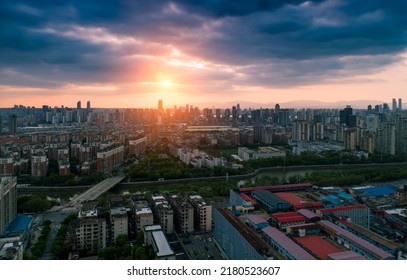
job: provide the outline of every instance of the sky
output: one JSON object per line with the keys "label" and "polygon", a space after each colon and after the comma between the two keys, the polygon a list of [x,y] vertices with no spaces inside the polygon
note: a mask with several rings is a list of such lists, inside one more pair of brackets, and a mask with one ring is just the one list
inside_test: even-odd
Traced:
{"label": "sky", "polygon": [[158,98],[164,100],[164,107],[187,104],[219,104],[230,102],[265,104],[295,102],[302,105],[313,101],[332,103],[342,101],[370,100],[391,103],[392,98],[407,100],[407,1],[395,0],[316,0],[312,1],[290,0],[149,0],[60,1],[46,0],[30,1],[0,0],[0,107],[10,107],[16,104],[39,107],[43,105],[75,107],[78,100],[85,104],[89,99],[93,107],[110,107],[131,108],[156,107]]}

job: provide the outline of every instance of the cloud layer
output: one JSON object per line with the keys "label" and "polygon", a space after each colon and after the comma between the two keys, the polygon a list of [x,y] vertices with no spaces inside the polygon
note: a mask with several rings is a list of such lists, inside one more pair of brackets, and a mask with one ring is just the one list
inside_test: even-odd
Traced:
{"label": "cloud layer", "polygon": [[0,85],[17,87],[60,88],[69,85],[125,85],[156,81],[160,75],[168,75],[181,86],[188,87],[195,83],[205,84],[204,90],[217,93],[230,90],[235,86],[288,87],[353,79],[351,77],[375,73],[400,60],[407,44],[407,2],[394,0],[318,0],[313,1],[283,0],[230,1],[226,0],[122,1],[22,1],[2,0],[0,6]]}

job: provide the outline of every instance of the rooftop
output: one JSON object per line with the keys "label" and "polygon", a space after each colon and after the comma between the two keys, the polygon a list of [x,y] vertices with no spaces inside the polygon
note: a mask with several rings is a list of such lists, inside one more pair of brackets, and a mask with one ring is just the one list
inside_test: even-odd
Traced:
{"label": "rooftop", "polygon": [[291,255],[296,259],[299,260],[315,260],[315,258],[307,252],[292,240],[283,233],[277,229],[273,227],[270,226],[262,229],[263,233],[268,236],[283,248]]}
{"label": "rooftop", "polygon": [[346,230],[336,225],[331,222],[326,220],[324,220],[317,222],[323,228],[324,228],[334,232],[335,234],[340,236],[350,241],[364,250],[368,252],[379,259],[393,259],[395,258],[392,254],[388,253],[380,248],[377,247],[365,240]]}
{"label": "rooftop", "polygon": [[172,255],[174,255],[174,253],[172,249],[171,249],[167,240],[162,230],[152,231],[152,235],[158,251],[156,253],[157,257],[162,257]]}
{"label": "rooftop", "polygon": [[268,250],[269,247],[267,243],[261,238],[257,235],[256,235],[254,231],[241,222],[237,217],[232,214],[232,212],[225,208],[220,208],[222,209],[217,209],[222,216],[242,235],[253,248],[259,252]]}
{"label": "rooftop", "polygon": [[294,240],[310,251],[316,256],[320,259],[325,260],[327,260],[329,254],[341,252],[341,250],[317,235],[307,235],[303,237],[294,237]]}
{"label": "rooftop", "polygon": [[34,218],[24,215],[17,215],[14,219],[8,226],[2,234],[1,236],[7,236],[14,235],[22,233],[28,229],[33,219]]}

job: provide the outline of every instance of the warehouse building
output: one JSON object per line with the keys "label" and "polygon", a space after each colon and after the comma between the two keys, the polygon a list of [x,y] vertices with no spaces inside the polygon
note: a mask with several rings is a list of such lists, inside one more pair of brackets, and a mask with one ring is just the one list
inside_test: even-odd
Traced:
{"label": "warehouse building", "polygon": [[255,229],[255,230],[259,230],[268,226],[270,226],[269,225],[266,219],[264,219],[261,215],[257,214],[251,214],[246,216],[248,225]]}
{"label": "warehouse building", "polygon": [[344,246],[364,256],[369,259],[374,260],[390,260],[395,259],[395,256],[383,250],[363,239],[331,222],[326,220],[323,220],[318,222],[318,223],[322,230],[328,234],[331,238]]}
{"label": "warehouse building", "polygon": [[315,258],[307,252],[292,240],[283,233],[277,229],[269,226],[270,227],[263,228],[264,237],[268,243],[272,245],[276,249],[287,259],[292,260],[315,260]]}
{"label": "warehouse building", "polygon": [[215,209],[214,214],[214,229],[213,233],[216,244],[226,258],[233,260],[258,260],[273,259],[270,248],[267,243],[250,228],[241,221],[229,210],[225,208]]}
{"label": "warehouse building", "polygon": [[338,219],[336,224],[354,234],[359,237],[380,248],[388,252],[393,255],[397,256],[402,247],[401,245],[385,238],[382,236],[346,220]]}
{"label": "warehouse building", "polygon": [[286,201],[280,198],[273,193],[267,190],[256,190],[252,192],[251,191],[251,196],[256,200],[266,207],[266,209],[270,212],[282,211],[287,210],[290,208],[290,204]]}
{"label": "warehouse building", "polygon": [[370,214],[370,209],[366,205],[362,204],[354,205],[336,207],[321,209],[316,210],[316,214],[326,219],[329,219],[329,217],[334,216],[346,218],[353,222],[353,223],[363,227],[369,229],[370,222],[369,218]]}
{"label": "warehouse building", "polygon": [[279,229],[284,230],[289,226],[305,224],[307,220],[307,218],[297,212],[280,212],[282,213],[277,213],[271,214],[269,220],[270,218],[271,225],[272,225],[279,228]]}
{"label": "warehouse building", "polygon": [[299,244],[314,256],[318,259],[325,260],[329,259],[328,255],[335,253],[343,252],[342,251],[342,250],[336,247],[321,237],[317,235],[306,235],[302,237],[298,236],[293,238],[295,242]]}

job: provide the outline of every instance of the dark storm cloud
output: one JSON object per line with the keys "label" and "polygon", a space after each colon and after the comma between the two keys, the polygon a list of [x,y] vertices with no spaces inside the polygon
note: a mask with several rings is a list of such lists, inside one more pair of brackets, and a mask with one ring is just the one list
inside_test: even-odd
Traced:
{"label": "dark storm cloud", "polygon": [[[217,65],[229,65],[242,74],[231,80],[245,84],[280,85],[288,86],[315,82],[316,77],[325,80],[340,77],[371,73],[400,59],[397,55],[405,51],[407,43],[407,2],[394,0],[324,0],[313,1],[291,0],[273,0],[231,1],[227,0],[121,1],[54,1],[50,0],[30,1],[17,1],[3,0],[0,4],[0,83],[4,84],[51,87],[73,82],[124,81],[131,78],[126,72],[129,68],[142,77],[142,67],[148,64],[146,58],[128,59],[129,55],[163,55],[172,46],[189,55]],[[142,41],[142,43],[112,44],[107,41],[86,38],[86,30],[97,30],[109,34]],[[220,78],[224,75],[220,72],[216,72]]]}

